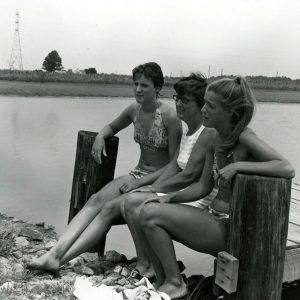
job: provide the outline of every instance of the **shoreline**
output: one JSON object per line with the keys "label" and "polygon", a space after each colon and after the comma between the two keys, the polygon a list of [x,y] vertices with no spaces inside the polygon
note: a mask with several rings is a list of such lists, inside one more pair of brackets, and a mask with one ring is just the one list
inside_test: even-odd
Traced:
{"label": "shoreline", "polygon": [[[131,85],[113,84],[76,83],[46,82],[47,83],[33,82],[9,81],[0,80],[0,97],[51,97],[60,98],[64,97],[85,98],[133,98],[133,89]],[[258,102],[285,103],[300,103],[300,91],[287,90],[257,89],[253,89]],[[167,85],[161,92],[162,96],[160,97],[163,99],[167,98],[171,99],[174,92],[173,88]]]}

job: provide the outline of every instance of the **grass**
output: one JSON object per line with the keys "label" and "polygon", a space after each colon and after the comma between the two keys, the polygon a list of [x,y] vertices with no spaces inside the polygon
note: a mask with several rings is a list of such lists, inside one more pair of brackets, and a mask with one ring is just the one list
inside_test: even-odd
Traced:
{"label": "grass", "polygon": [[[29,97],[38,96],[63,97],[65,96],[76,97],[133,97],[133,88],[131,85],[115,84],[108,84],[78,83],[45,82],[44,83],[38,82],[9,81],[0,80],[0,95],[10,95],[25,96]],[[300,91],[284,90],[260,89],[256,89],[255,94],[259,102],[297,103],[300,103]],[[173,87],[165,87],[161,93],[164,97],[171,98],[174,93]]]}

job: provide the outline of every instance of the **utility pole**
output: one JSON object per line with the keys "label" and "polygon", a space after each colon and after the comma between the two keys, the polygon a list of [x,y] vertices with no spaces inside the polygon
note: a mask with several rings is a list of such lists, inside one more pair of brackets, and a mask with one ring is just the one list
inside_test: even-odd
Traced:
{"label": "utility pole", "polygon": [[223,76],[223,69],[221,69],[221,76]]}
{"label": "utility pole", "polygon": [[208,80],[210,77],[210,66],[209,64],[208,73]]}
{"label": "utility pole", "polygon": [[13,44],[10,58],[9,65],[10,70],[23,70],[22,55],[21,51],[21,47],[19,31],[19,13],[17,10],[16,15],[15,24],[15,28]]}

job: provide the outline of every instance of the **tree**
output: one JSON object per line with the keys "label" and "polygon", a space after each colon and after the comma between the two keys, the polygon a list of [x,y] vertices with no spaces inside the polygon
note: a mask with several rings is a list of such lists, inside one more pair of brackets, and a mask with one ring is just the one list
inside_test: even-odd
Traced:
{"label": "tree", "polygon": [[45,70],[49,72],[58,71],[63,69],[62,63],[62,59],[61,58],[56,50],[52,50],[45,58],[42,67]]}
{"label": "tree", "polygon": [[97,72],[96,68],[86,68],[88,69],[84,69],[86,75],[87,74],[97,74]]}

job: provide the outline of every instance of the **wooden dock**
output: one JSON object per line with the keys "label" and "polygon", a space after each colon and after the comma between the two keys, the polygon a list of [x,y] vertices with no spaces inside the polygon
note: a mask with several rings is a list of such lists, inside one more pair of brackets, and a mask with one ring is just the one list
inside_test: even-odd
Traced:
{"label": "wooden dock", "polygon": [[283,282],[294,281],[300,279],[300,184],[293,182],[292,186],[290,207],[289,224],[288,235],[287,240],[286,255],[284,269]]}

